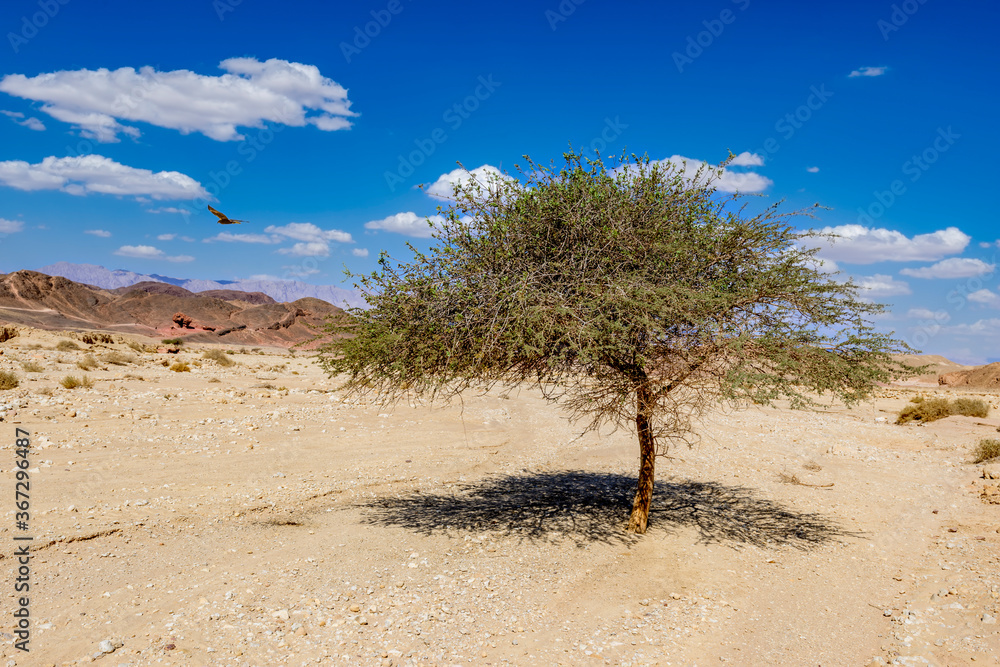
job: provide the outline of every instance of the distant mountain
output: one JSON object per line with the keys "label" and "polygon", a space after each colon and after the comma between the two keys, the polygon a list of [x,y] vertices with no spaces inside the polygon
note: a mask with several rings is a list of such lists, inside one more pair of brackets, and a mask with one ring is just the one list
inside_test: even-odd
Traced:
{"label": "distant mountain", "polygon": [[36,269],[40,273],[63,277],[76,282],[92,285],[106,289],[115,289],[149,281],[167,283],[195,293],[221,289],[264,293],[279,302],[285,303],[304,298],[317,298],[341,308],[364,305],[364,298],[359,291],[328,285],[312,285],[298,281],[270,280],[202,280],[174,278],[155,274],[143,274],[122,270],[109,270],[99,265],[59,262]]}

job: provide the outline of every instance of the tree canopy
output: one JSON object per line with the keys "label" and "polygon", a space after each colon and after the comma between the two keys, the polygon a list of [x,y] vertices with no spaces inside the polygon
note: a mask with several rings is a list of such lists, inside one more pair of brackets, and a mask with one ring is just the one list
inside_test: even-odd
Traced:
{"label": "tree canopy", "polygon": [[720,400],[766,404],[787,398],[795,408],[815,405],[821,395],[831,395],[849,404],[868,398],[879,384],[915,371],[891,355],[911,350],[905,344],[875,330],[871,317],[885,308],[859,296],[859,286],[823,271],[807,241],[816,233],[798,231],[789,221],[803,212],[780,212],[780,203],[749,214],[747,195],[720,192],[716,186],[722,168],[705,167],[693,174],[678,166],[631,155],[608,164],[569,152],[558,168],[530,161],[513,176],[458,181],[432,248],[398,264],[382,254],[379,271],[358,278],[370,305],[329,322],[320,362],[331,375],[347,374],[343,388],[393,401],[409,394],[449,399],[468,389],[511,388],[531,383],[592,430],[606,424],[636,428],[640,446],[639,484],[627,530],[646,532],[656,454],[690,435],[696,416]]}

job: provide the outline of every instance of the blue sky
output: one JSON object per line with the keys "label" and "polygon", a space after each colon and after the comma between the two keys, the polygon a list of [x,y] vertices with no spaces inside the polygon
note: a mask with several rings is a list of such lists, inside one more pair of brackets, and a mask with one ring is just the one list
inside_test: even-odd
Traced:
{"label": "blue sky", "polygon": [[[558,160],[569,144],[610,154],[628,150],[661,159],[719,162],[731,151],[740,157],[723,186],[786,200],[787,208],[828,205],[817,220],[801,219],[802,226],[829,227],[846,237],[822,254],[893,309],[879,324],[923,350],[975,364],[1000,359],[1000,290],[997,271],[1000,232],[991,199],[1000,134],[997,124],[999,53],[992,36],[1000,8],[983,2],[769,2],[745,0],[694,3],[510,2],[494,6],[452,2],[425,4],[404,0],[330,3],[280,3],[263,0],[180,0],[164,3],[9,0],[0,9],[0,272],[68,261],[185,278],[232,279],[260,276],[340,285],[344,269],[371,271],[381,250],[405,259],[407,242],[428,247],[426,217],[442,202],[414,188],[422,183],[446,188],[457,167],[511,170],[525,153],[540,161]],[[248,224],[220,226],[205,209],[207,203]]]}

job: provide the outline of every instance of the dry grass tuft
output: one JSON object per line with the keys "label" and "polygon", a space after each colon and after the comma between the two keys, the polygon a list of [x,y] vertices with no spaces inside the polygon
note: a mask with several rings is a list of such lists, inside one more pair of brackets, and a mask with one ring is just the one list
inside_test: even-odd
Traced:
{"label": "dry grass tuft", "polygon": [[981,439],[973,452],[974,459],[972,463],[980,463],[992,460],[1000,456],[1000,440],[994,439]]}
{"label": "dry grass tuft", "polygon": [[17,376],[13,372],[7,371],[0,371],[0,390],[7,390],[17,388],[20,382]]}
{"label": "dry grass tuft", "polygon": [[958,415],[984,418],[988,417],[990,406],[985,400],[962,397],[954,400],[953,405],[953,413]]}
{"label": "dry grass tuft", "polygon": [[101,356],[101,361],[115,365],[126,365],[134,363],[138,360],[134,355],[129,355],[116,351],[112,351]]}
{"label": "dry grass tuft", "polygon": [[191,369],[188,363],[179,361],[171,365],[169,369],[175,372],[190,372]]}
{"label": "dry grass tuft", "polygon": [[212,349],[210,350],[206,350],[203,354],[203,358],[217,362],[220,366],[227,367],[233,366],[235,363],[225,352],[219,349]]}
{"label": "dry grass tuft", "polygon": [[80,346],[75,342],[67,339],[64,339],[59,341],[55,348],[58,351],[66,352],[80,350]]}
{"label": "dry grass tuft", "polygon": [[906,406],[899,414],[895,423],[899,425],[905,424],[911,421],[918,421],[929,422],[944,418],[953,414],[952,407],[946,399],[940,398],[931,398],[916,404]]}
{"label": "dry grass tuft", "polygon": [[44,371],[44,367],[40,364],[36,362],[32,361],[22,362],[22,367],[25,372],[29,372],[36,373]]}
{"label": "dry grass tuft", "polygon": [[84,356],[84,358],[77,362],[76,366],[83,370],[88,371],[92,370],[98,367],[98,362],[92,355],[88,354]]}
{"label": "dry grass tuft", "polygon": [[67,389],[74,389],[79,387],[90,388],[94,385],[87,375],[84,375],[80,378],[68,375],[61,380],[60,384]]}

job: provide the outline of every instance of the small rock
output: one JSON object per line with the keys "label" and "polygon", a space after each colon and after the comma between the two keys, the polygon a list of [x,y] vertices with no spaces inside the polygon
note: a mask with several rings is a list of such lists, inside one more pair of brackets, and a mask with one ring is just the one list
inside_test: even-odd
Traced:
{"label": "small rock", "polygon": [[102,653],[106,654],[114,652],[116,648],[111,640],[106,640],[99,642],[98,648]]}
{"label": "small rock", "polygon": [[285,621],[289,620],[289,613],[287,609],[282,609],[272,613],[272,617]]}
{"label": "small rock", "polygon": [[982,622],[985,624],[995,624],[997,621],[996,617],[988,613],[984,613],[982,617]]}

